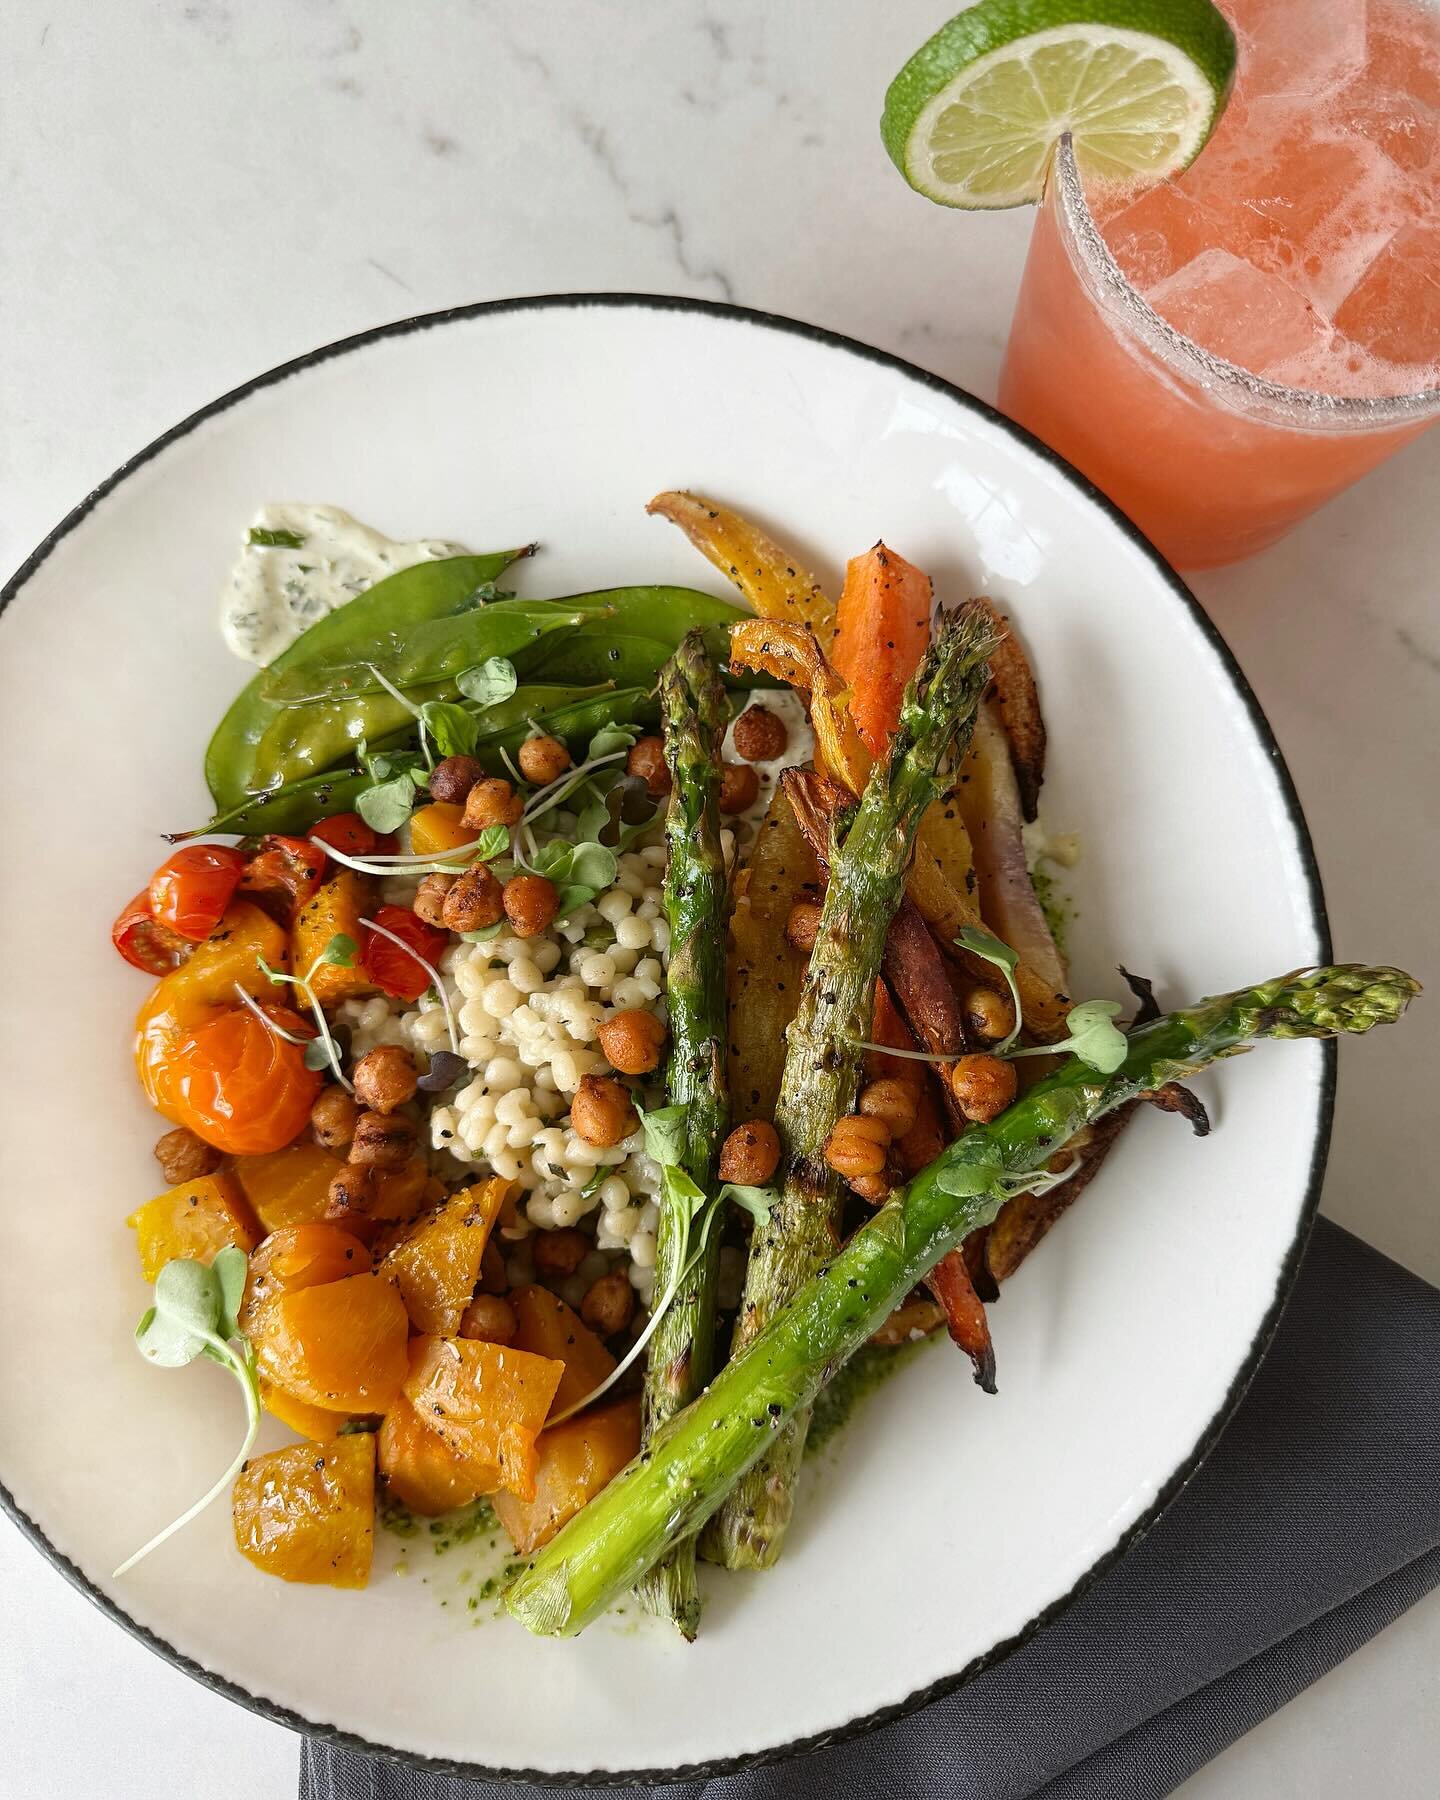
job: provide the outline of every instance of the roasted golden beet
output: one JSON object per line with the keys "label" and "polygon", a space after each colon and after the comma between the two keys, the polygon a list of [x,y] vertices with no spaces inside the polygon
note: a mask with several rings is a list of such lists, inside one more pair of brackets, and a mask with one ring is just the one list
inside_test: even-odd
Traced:
{"label": "roasted golden beet", "polygon": [[251,1459],[243,1468],[234,1488],[233,1515],[236,1543],[242,1554],[264,1572],[295,1582],[354,1588],[366,1586],[371,1565],[374,1529],[375,1443],[373,1433],[354,1433],[323,1446],[311,1443],[290,1446]]}
{"label": "roasted golden beet", "polygon": [[248,1252],[259,1242],[260,1230],[235,1180],[224,1171],[173,1187],[136,1210],[126,1221],[137,1232],[137,1247],[145,1280],[153,1281],[167,1262],[179,1256],[209,1263],[219,1249],[232,1244]]}
{"label": "roasted golden beet", "polygon": [[449,1337],[458,1334],[462,1315],[475,1290],[485,1247],[504,1200],[515,1185],[495,1176],[449,1196],[436,1211],[416,1221],[407,1236],[386,1255],[380,1271],[395,1282],[416,1332]]}
{"label": "roasted golden beet", "polygon": [[346,1413],[382,1413],[391,1405],[405,1379],[408,1320],[403,1302],[391,1281],[377,1274],[361,1274],[321,1285],[298,1288],[279,1297],[268,1323],[262,1365],[269,1380],[307,1403]]}
{"label": "roasted golden beet", "polygon": [[318,1221],[323,1218],[330,1181],[344,1164],[317,1143],[300,1142],[268,1155],[237,1157],[230,1168],[245,1197],[268,1234],[290,1226]]}
{"label": "roasted golden beet", "polygon": [[564,1301],[544,1287],[533,1285],[517,1289],[509,1296],[518,1320],[518,1331],[513,1341],[515,1348],[562,1363],[564,1368],[551,1411],[559,1414],[586,1397],[615,1370],[616,1360],[597,1336]]}
{"label": "roasted golden beet", "polygon": [[379,1468],[391,1493],[413,1512],[433,1517],[471,1503],[482,1491],[473,1468],[426,1425],[409,1400],[402,1394],[386,1413],[378,1437]]}
{"label": "roasted golden beet", "polygon": [[[294,921],[291,945],[293,970],[303,976],[335,935],[344,935],[361,947],[366,936],[359,921],[374,908],[375,884],[370,877],[341,866],[300,909]],[[316,969],[310,985],[318,1001],[332,1007],[343,999],[374,992],[374,984],[360,966],[358,956],[354,967],[325,963]]]}
{"label": "roasted golden beet", "polygon": [[564,1372],[563,1364],[513,1348],[471,1339],[428,1337],[417,1340],[403,1389],[424,1424],[436,1432],[463,1461],[482,1492],[504,1489],[526,1499],[534,1498],[537,1461],[535,1443]]}
{"label": "roasted golden beet", "polygon": [[630,1461],[640,1448],[640,1405],[638,1399],[629,1399],[583,1414],[539,1435],[535,1495],[529,1502],[503,1492],[495,1495],[492,1503],[499,1519],[520,1554],[528,1554],[547,1542]]}

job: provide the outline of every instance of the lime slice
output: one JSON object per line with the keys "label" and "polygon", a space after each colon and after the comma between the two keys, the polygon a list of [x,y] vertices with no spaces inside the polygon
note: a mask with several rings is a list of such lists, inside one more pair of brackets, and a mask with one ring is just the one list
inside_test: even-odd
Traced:
{"label": "lime slice", "polygon": [[1234,74],[1236,51],[1231,28],[1209,0],[983,0],[950,20],[903,67],[887,91],[881,129],[887,150],[911,186],[938,203],[972,209],[1004,208],[1039,200],[1051,150],[1062,133],[1071,132],[1080,169],[1089,177],[1106,181],[1160,180],[1184,170],[1206,142],[1224,106]]}

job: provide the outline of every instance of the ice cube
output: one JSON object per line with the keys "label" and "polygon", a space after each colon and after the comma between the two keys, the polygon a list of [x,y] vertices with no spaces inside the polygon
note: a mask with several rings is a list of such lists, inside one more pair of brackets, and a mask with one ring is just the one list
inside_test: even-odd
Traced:
{"label": "ice cube", "polygon": [[1157,285],[1148,296],[1155,309],[1175,327],[1204,348],[1255,373],[1265,374],[1276,364],[1293,361],[1325,346],[1331,334],[1328,323],[1310,301],[1285,281],[1222,249],[1203,252]]}
{"label": "ice cube", "polygon": [[1339,88],[1359,74],[1366,58],[1366,0],[1265,0],[1254,37],[1243,22],[1238,23],[1237,35],[1240,42],[1240,81],[1249,94],[1291,95],[1297,99],[1315,99]]}
{"label": "ice cube", "polygon": [[1387,5],[1378,0],[1371,6],[1367,39],[1367,78],[1379,88],[1393,95],[1406,95],[1430,107],[1440,109],[1440,30],[1435,25],[1433,9],[1429,12],[1415,4]]}
{"label": "ice cube", "polygon": [[1336,311],[1335,324],[1348,340],[1390,363],[1432,366],[1440,362],[1440,226],[1416,222],[1400,229],[1373,260]]}
{"label": "ice cube", "polygon": [[1332,113],[1336,124],[1343,131],[1363,138],[1378,146],[1391,162],[1409,178],[1424,176],[1433,182],[1440,167],[1440,111],[1410,96],[1386,91],[1364,77],[1344,90]]}
{"label": "ice cube", "polygon": [[1266,0],[1254,38],[1242,23],[1238,26],[1240,80],[1248,93],[1309,99],[1321,98],[1355,77],[1365,65],[1367,54],[1367,0]]}
{"label": "ice cube", "polygon": [[1101,220],[1103,236],[1129,280],[1144,293],[1203,250],[1218,243],[1222,237],[1221,220],[1172,185],[1165,182],[1147,190],[1137,199]]}

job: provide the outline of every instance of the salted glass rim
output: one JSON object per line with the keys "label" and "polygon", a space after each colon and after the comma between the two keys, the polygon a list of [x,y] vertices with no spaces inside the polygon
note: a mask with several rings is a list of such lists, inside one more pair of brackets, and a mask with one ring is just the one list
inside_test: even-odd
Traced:
{"label": "salted glass rim", "polygon": [[1260,377],[1204,349],[1159,315],[1127,278],[1101,234],[1088,205],[1074,152],[1072,136],[1067,130],[1058,140],[1048,178],[1055,183],[1059,213],[1068,241],[1101,304],[1117,316],[1121,324],[1168,368],[1198,384],[1214,397],[1250,414],[1259,413],[1278,423],[1309,429],[1361,430],[1421,422],[1440,411],[1440,385],[1392,396],[1340,396],[1292,387]]}

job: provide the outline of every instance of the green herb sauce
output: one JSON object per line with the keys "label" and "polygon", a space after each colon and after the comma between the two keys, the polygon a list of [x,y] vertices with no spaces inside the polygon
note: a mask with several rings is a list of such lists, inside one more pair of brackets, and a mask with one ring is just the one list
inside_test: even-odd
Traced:
{"label": "green herb sauce", "polygon": [[1062,890],[1056,878],[1042,862],[1030,871],[1031,884],[1057,948],[1063,957],[1068,957],[1067,939],[1069,928],[1076,918],[1074,907]]}
{"label": "green herb sauce", "polygon": [[912,1360],[917,1352],[935,1339],[928,1337],[898,1346],[864,1345],[820,1393],[813,1405],[811,1424],[805,1447],[806,1457],[817,1455],[829,1446],[838,1434],[850,1421],[859,1405],[873,1394],[893,1375]]}

